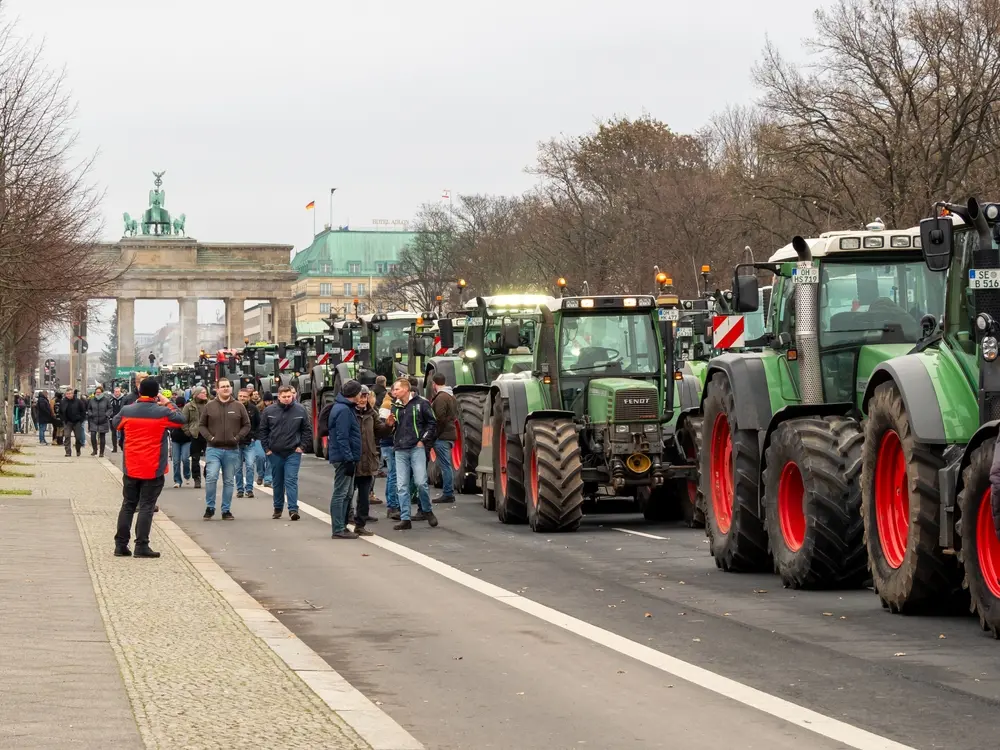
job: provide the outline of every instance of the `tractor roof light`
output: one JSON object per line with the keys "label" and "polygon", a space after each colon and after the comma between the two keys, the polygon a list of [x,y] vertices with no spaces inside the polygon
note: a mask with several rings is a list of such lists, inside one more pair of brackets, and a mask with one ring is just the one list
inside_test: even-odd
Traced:
{"label": "tractor roof light", "polygon": [[563,288],[565,288],[567,284],[567,280],[563,277],[559,277],[556,282],[558,287]]}
{"label": "tractor roof light", "polygon": [[668,280],[667,274],[663,272],[656,273],[655,279],[658,284],[663,285],[667,284]]}
{"label": "tractor roof light", "polygon": [[711,266],[706,264],[701,266],[701,273],[703,274],[707,274],[711,272]]}
{"label": "tractor roof light", "polygon": [[863,246],[867,249],[880,249],[884,247],[884,237],[880,236],[870,236],[863,239]]}
{"label": "tractor roof light", "polygon": [[637,307],[637,299],[634,297],[628,297],[623,299],[623,305],[626,307]]}
{"label": "tractor roof light", "polygon": [[460,289],[464,289],[467,285],[467,281],[463,278],[459,278],[461,279],[458,279],[457,285]]}
{"label": "tractor roof light", "polygon": [[593,308],[595,304],[594,299],[591,298],[588,298],[580,300],[580,306],[583,308]]}

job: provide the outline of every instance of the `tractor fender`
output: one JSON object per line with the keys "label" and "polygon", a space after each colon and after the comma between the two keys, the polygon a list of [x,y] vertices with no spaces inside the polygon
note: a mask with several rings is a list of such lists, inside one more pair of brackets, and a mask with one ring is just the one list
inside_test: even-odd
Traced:
{"label": "tractor fender", "polygon": [[453,388],[454,396],[462,393],[479,392],[485,392],[489,393],[491,389],[490,385],[478,384],[467,384],[463,385],[458,385]]}
{"label": "tractor fender", "polygon": [[763,436],[760,451],[760,466],[758,475],[757,512],[759,517],[763,518],[763,502],[764,484],[763,477],[766,466],[766,455],[773,434],[782,423],[791,419],[806,417],[846,416],[855,406],[850,402],[835,402],[826,404],[794,404],[783,407],[774,413]]}
{"label": "tractor fender", "polygon": [[763,432],[770,423],[772,416],[767,376],[760,356],[745,354],[726,354],[712,359],[707,370],[706,386],[701,395],[700,403],[703,407],[705,397],[708,391],[707,385],[717,371],[724,373],[728,379],[733,390],[736,407],[736,429]]}
{"label": "tractor fender", "polygon": [[508,404],[510,410],[513,433],[521,436],[524,431],[524,426],[529,413],[526,383],[515,379],[501,379],[494,382],[490,392],[499,394],[500,398]]}
{"label": "tractor fender", "polygon": [[701,394],[701,384],[698,378],[692,374],[684,374],[681,380],[675,381],[677,389],[678,400],[674,405],[675,408],[682,412],[700,408]]}
{"label": "tractor fender", "polygon": [[342,384],[348,380],[355,378],[355,368],[353,363],[345,362],[341,362],[335,366],[335,373],[339,376],[341,384]]}
{"label": "tractor fender", "polygon": [[527,415],[525,423],[539,419],[549,419],[564,418],[572,421],[575,417],[574,412],[566,410],[554,409],[544,409],[540,410],[536,410]]}
{"label": "tractor fender", "polygon": [[867,384],[862,402],[862,412],[867,413],[868,404],[877,387],[887,382],[893,381],[899,389],[910,420],[911,427],[914,437],[920,442],[931,444],[945,444],[947,440],[941,410],[931,376],[919,358],[911,356],[903,356],[890,359],[878,365],[873,371]]}

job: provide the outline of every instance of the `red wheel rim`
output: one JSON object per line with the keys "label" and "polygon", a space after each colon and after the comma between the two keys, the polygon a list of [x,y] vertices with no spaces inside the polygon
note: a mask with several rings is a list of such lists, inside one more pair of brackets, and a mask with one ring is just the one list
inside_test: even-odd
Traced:
{"label": "red wheel rim", "polygon": [[698,486],[697,482],[693,480],[689,480],[687,484],[688,496],[688,500],[692,506],[696,505],[697,501],[697,492]]}
{"label": "red wheel rim", "polygon": [[997,535],[993,521],[991,506],[991,490],[987,489],[984,494],[979,507],[977,523],[976,544],[979,567],[984,581],[991,594],[996,598],[1000,598],[1000,539]]}
{"label": "red wheel rim", "polygon": [[506,471],[507,455],[505,429],[502,427],[499,435],[499,465],[497,468],[500,478],[500,490],[506,498],[507,484],[507,475]]}
{"label": "red wheel rim", "polygon": [[902,566],[906,553],[910,521],[906,460],[898,434],[891,429],[883,435],[878,450],[874,491],[876,520],[879,540],[885,560],[890,567],[897,569]]}
{"label": "red wheel rim", "polygon": [[457,471],[462,469],[463,453],[462,436],[460,423],[457,419],[455,422],[456,430],[456,439],[453,444],[452,451],[452,468]]}
{"label": "red wheel rim", "polygon": [[724,534],[728,533],[732,523],[733,483],[732,441],[727,416],[721,412],[715,419],[712,433],[710,463],[710,474],[712,490],[712,505],[719,530]]}
{"label": "red wheel rim", "polygon": [[531,455],[530,472],[531,495],[532,505],[537,507],[539,490],[538,481],[537,451],[533,450]]}
{"label": "red wheel rim", "polygon": [[317,419],[318,419],[316,406],[317,402],[315,398],[311,399],[312,403],[312,422],[314,429],[314,434],[319,435],[319,427],[317,423]]}
{"label": "red wheel rim", "polygon": [[778,514],[781,532],[785,543],[789,550],[794,552],[800,550],[805,540],[806,522],[804,507],[804,486],[800,469],[795,462],[789,461],[784,465],[779,479],[777,503]]}

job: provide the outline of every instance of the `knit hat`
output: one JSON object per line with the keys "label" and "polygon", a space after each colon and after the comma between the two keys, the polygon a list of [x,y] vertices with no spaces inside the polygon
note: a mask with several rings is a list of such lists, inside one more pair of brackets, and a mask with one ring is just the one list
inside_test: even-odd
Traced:
{"label": "knit hat", "polygon": [[159,384],[155,379],[146,377],[148,378],[143,379],[139,387],[139,396],[155,398],[159,392]]}
{"label": "knit hat", "polygon": [[264,391],[262,394],[262,400],[265,401],[273,401],[274,399],[272,392],[268,391]]}
{"label": "knit hat", "polygon": [[347,398],[355,398],[361,391],[361,384],[356,380],[352,379],[345,382],[342,388],[342,394]]}

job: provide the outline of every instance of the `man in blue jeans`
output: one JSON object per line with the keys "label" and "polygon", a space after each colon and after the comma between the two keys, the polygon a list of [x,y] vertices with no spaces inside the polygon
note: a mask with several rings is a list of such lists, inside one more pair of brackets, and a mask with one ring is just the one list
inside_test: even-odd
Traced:
{"label": "man in blue jeans", "polygon": [[410,482],[412,477],[418,493],[420,511],[412,520],[427,520],[432,528],[439,525],[430,501],[427,475],[427,452],[434,440],[437,426],[432,408],[428,401],[412,391],[408,378],[399,378],[393,383],[392,394],[398,403],[385,423],[394,429],[394,449],[397,495],[400,512],[400,522],[393,526],[394,530],[406,530],[412,528],[410,508]]}
{"label": "man in blue jeans", "polygon": [[455,468],[452,464],[453,447],[458,438],[459,412],[458,404],[443,374],[437,372],[433,379],[433,395],[431,403],[437,425],[434,449],[437,464],[440,469],[442,481],[442,495],[433,499],[434,503],[455,503],[454,474]]}
{"label": "man in blue jeans", "polygon": [[354,477],[358,463],[361,459],[362,441],[360,426],[355,412],[360,398],[362,384],[352,379],[345,382],[335,401],[328,418],[328,460],[333,466],[335,474],[330,505],[330,513],[332,521],[332,539],[355,539],[359,536],[346,528],[347,505],[352,497],[354,486]]}
{"label": "man in blue jeans", "polygon": [[286,498],[291,521],[296,521],[300,518],[297,500],[298,492],[298,475],[303,452],[312,448],[312,428],[307,410],[299,403],[295,402],[292,388],[283,384],[278,391],[278,402],[265,408],[260,420],[259,435],[261,444],[272,471],[273,505],[272,519],[281,519]]}
{"label": "man in blue jeans", "polygon": [[249,416],[241,403],[232,398],[232,385],[228,379],[223,378],[216,383],[217,397],[206,404],[200,414],[199,432],[206,442],[206,508],[203,518],[208,521],[215,515],[216,491],[220,471],[223,477],[222,520],[235,520],[231,510],[235,475],[241,461],[239,444],[250,431]]}
{"label": "man in blue jeans", "polygon": [[[272,487],[272,470],[269,458],[267,457],[259,440],[258,439],[257,444],[256,482],[258,485],[262,484],[268,488]],[[270,391],[266,391],[261,394],[261,402],[258,408],[261,413],[268,407],[275,403],[273,395]]]}
{"label": "man in blue jeans", "polygon": [[258,450],[258,433],[260,426],[260,413],[250,399],[250,391],[246,389],[241,389],[238,395],[239,401],[247,411],[251,426],[248,434],[240,443],[241,464],[236,473],[236,489],[238,498],[245,497],[254,498],[254,472]]}

